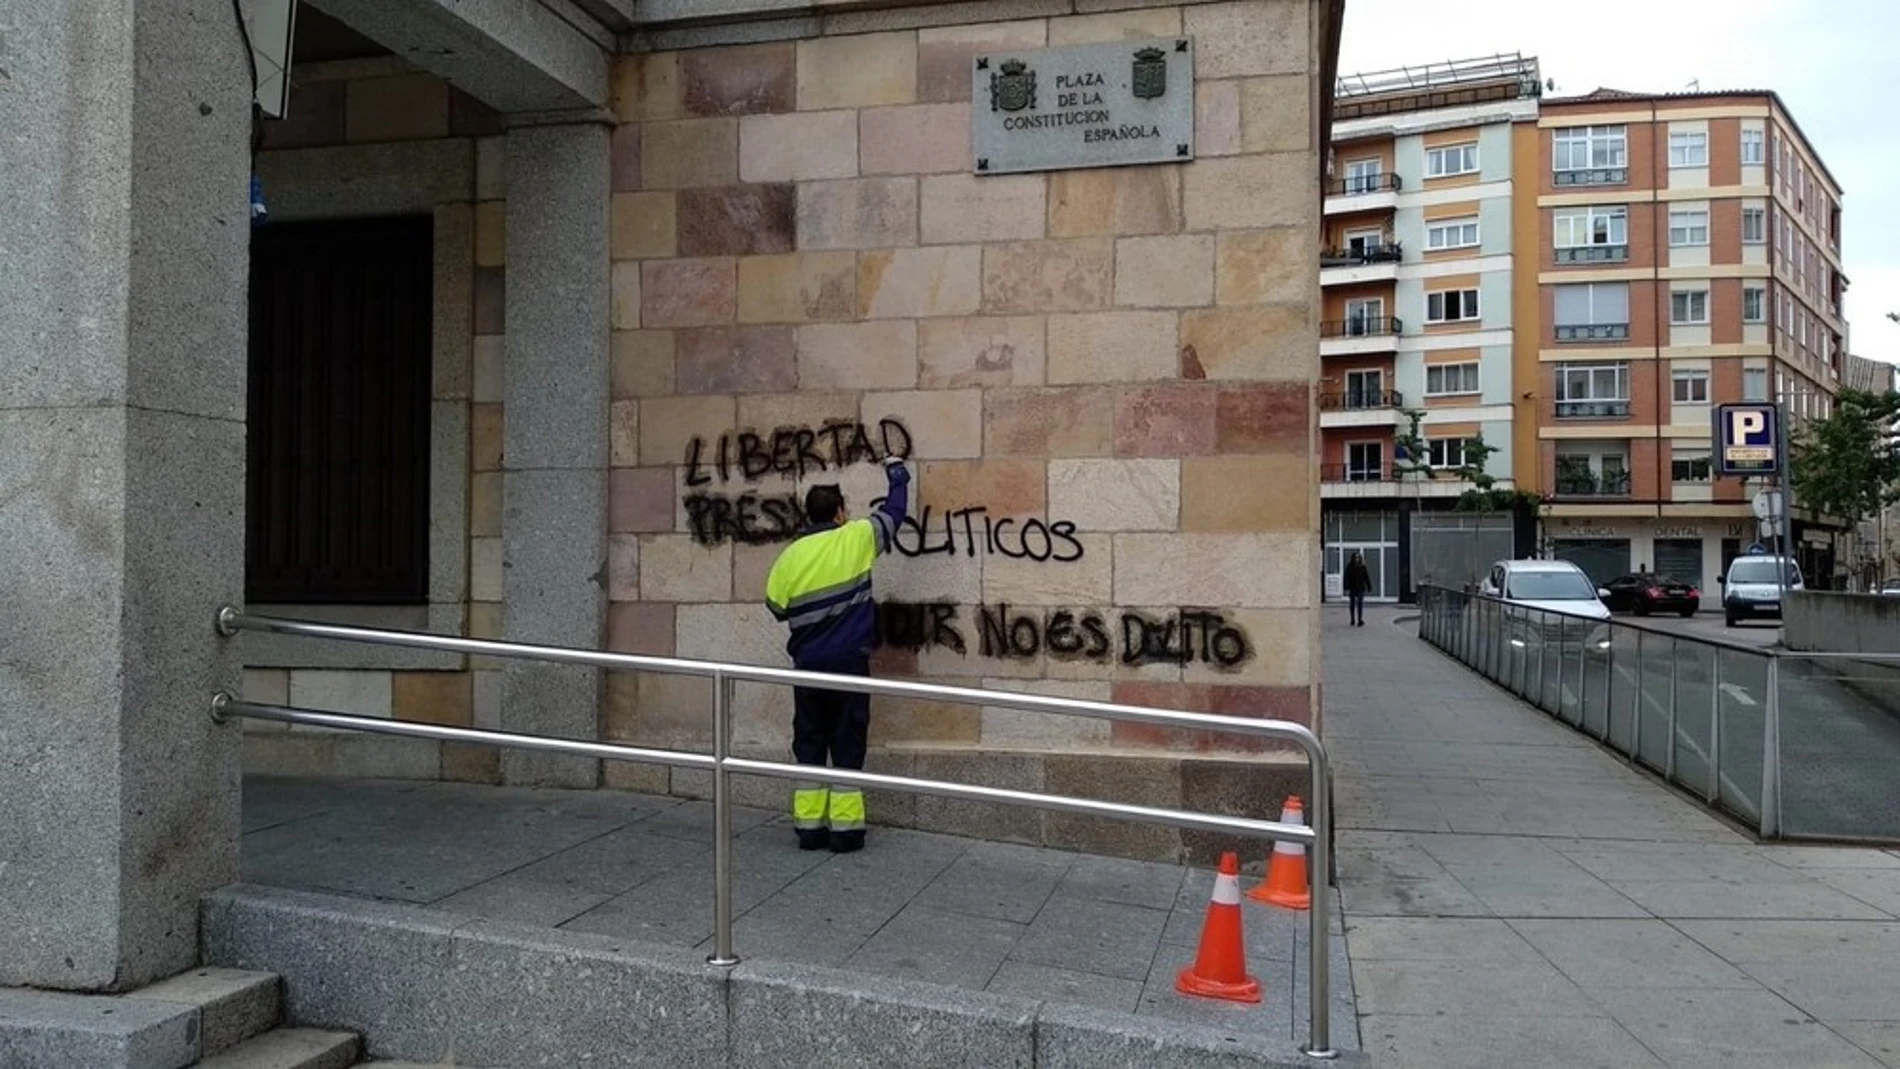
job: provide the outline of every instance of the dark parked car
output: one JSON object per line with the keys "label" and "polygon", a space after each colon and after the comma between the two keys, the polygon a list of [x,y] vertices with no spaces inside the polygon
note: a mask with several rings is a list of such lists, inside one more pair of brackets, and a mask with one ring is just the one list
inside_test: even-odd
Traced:
{"label": "dark parked car", "polygon": [[1639,616],[1646,616],[1654,612],[1675,612],[1684,617],[1691,617],[1699,610],[1700,590],[1688,582],[1667,578],[1651,573],[1635,573],[1618,577],[1605,585],[1610,594],[1604,601],[1613,612],[1632,612]]}

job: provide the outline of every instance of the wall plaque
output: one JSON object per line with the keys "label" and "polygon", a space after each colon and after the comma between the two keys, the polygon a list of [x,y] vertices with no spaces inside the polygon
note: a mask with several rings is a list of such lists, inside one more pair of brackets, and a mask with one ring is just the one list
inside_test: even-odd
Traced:
{"label": "wall plaque", "polygon": [[1191,161],[1194,153],[1194,69],[1192,40],[1184,37],[981,54],[973,58],[972,110],[973,170],[981,175],[1092,167]]}

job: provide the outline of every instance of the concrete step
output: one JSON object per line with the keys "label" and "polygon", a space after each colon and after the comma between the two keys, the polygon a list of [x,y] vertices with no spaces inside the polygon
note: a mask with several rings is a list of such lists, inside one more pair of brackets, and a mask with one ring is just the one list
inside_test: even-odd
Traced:
{"label": "concrete step", "polygon": [[356,1064],[361,1050],[359,1038],[353,1033],[301,1028],[282,1028],[255,1037],[217,1056],[200,1062],[201,1069],[345,1069]]}
{"label": "concrete step", "polygon": [[275,973],[212,967],[194,969],[132,993],[131,997],[196,1008],[200,1017],[200,1058],[211,1058],[276,1027],[281,1020],[282,992],[280,979]]}

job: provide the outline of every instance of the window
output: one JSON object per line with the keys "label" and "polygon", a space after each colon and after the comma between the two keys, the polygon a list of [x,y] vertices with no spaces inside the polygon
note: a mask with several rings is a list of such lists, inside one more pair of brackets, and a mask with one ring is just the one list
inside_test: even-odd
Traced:
{"label": "window", "polygon": [[1767,374],[1766,369],[1758,368],[1746,368],[1743,372],[1743,401],[1767,401]]}
{"label": "window", "polygon": [[1627,131],[1624,125],[1572,127],[1556,130],[1553,137],[1554,155],[1553,167],[1556,172],[1568,172],[1627,168]]}
{"label": "window", "polygon": [[1344,407],[1351,409],[1370,409],[1384,407],[1383,372],[1378,369],[1350,371],[1346,372],[1346,394]]}
{"label": "window", "polygon": [[1764,244],[1766,240],[1766,211],[1762,208],[1743,208],[1741,218],[1742,243],[1747,244]]}
{"label": "window", "polygon": [[1559,453],[1556,458],[1556,493],[1561,496],[1627,496],[1629,489],[1629,474],[1626,454],[1620,453],[1578,453]]}
{"label": "window", "polygon": [[1671,462],[1671,478],[1673,483],[1708,483],[1711,477],[1711,459],[1709,451],[1705,449],[1678,449],[1673,451]]}
{"label": "window", "polygon": [[1357,298],[1346,301],[1345,337],[1358,337],[1372,335],[1383,328],[1384,310],[1383,298]]}
{"label": "window", "polygon": [[1426,367],[1426,396],[1439,396],[1480,393],[1479,363],[1466,363],[1430,365]]}
{"label": "window", "polygon": [[1709,214],[1707,210],[1672,210],[1669,214],[1669,240],[1672,247],[1709,245]]}
{"label": "window", "polygon": [[1672,371],[1672,399],[1675,404],[1707,404],[1709,399],[1709,372],[1697,368]]}
{"label": "window", "polygon": [[1764,323],[1766,319],[1766,288],[1758,285],[1748,285],[1743,288],[1743,318],[1745,323]]}
{"label": "window", "polygon": [[1475,288],[1435,292],[1427,295],[1427,321],[1431,323],[1442,323],[1474,320],[1479,318],[1478,292]]}
{"label": "window", "polygon": [[1348,443],[1347,450],[1346,482],[1372,482],[1381,481],[1384,475],[1383,444],[1378,442]]}
{"label": "window", "polygon": [[1708,135],[1705,130],[1700,132],[1672,132],[1669,136],[1669,166],[1673,168],[1704,167],[1708,166]]}
{"label": "window", "polygon": [[1348,163],[1344,191],[1348,194],[1375,192],[1381,186],[1382,172],[1382,161],[1378,159],[1352,161]]}
{"label": "window", "polygon": [[1429,439],[1427,443],[1427,462],[1429,467],[1436,469],[1451,469],[1465,467],[1468,438],[1451,438]]}
{"label": "window", "polygon": [[1429,224],[1426,231],[1426,244],[1428,251],[1473,247],[1479,245],[1479,224],[1476,218],[1450,220]]}
{"label": "window", "polygon": [[1474,173],[1478,171],[1478,146],[1474,143],[1429,149],[1426,154],[1426,177],[1432,178]]}
{"label": "window", "polygon": [[1626,339],[1629,335],[1629,288],[1627,283],[1591,283],[1555,286],[1553,292],[1555,335],[1558,341],[1581,341]]}
{"label": "window", "polygon": [[1671,294],[1671,322],[1675,325],[1705,325],[1709,322],[1708,307],[1709,294],[1707,290],[1677,291]]}
{"label": "window", "polygon": [[1365,261],[1375,254],[1386,244],[1384,231],[1378,228],[1349,230],[1345,235],[1348,254],[1354,258]]}
{"label": "window", "polygon": [[1741,164],[1746,165],[1760,165],[1765,162],[1764,139],[1764,131],[1759,129],[1745,129],[1741,129]]}
{"label": "window", "polygon": [[1627,363],[1606,364],[1559,364],[1556,369],[1556,415],[1561,418],[1599,418],[1627,416],[1629,407],[1629,380]]}
{"label": "window", "polygon": [[1553,243],[1556,248],[1571,248],[1595,245],[1628,245],[1627,225],[1628,211],[1626,206],[1577,208],[1559,211],[1553,214]]}

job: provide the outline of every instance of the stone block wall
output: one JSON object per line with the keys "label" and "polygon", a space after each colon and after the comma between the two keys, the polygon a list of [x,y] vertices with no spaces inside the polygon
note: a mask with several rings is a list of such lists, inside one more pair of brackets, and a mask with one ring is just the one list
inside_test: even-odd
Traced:
{"label": "stone block wall", "polygon": [[[1317,371],[1319,29],[1307,2],[1257,0],[845,35],[626,56],[617,67],[613,242],[615,299],[610,648],[641,653],[785,665],[784,630],[762,607],[764,579],[812,483],[840,482],[855,516],[882,495],[881,456],[907,455],[913,473],[912,522],[875,574],[885,636],[876,671],[970,685],[1311,723],[1318,703],[1313,385]],[[1197,158],[1193,163],[989,177],[970,174],[971,57],[985,51],[1185,35],[1197,46]],[[1072,790],[1130,777],[1177,805],[1194,767],[1255,768],[1287,759],[1248,741],[988,708],[878,701],[873,720],[874,763],[909,769],[924,760],[980,778],[1063,779]],[[694,748],[708,744],[708,682],[610,675],[601,732],[608,739]],[[778,688],[738,687],[736,745],[777,757],[787,748],[791,696]],[[889,799],[877,818],[943,825],[938,803]],[[652,788],[668,777],[609,766],[608,782]],[[1027,813],[1024,837],[1075,841]]]}

